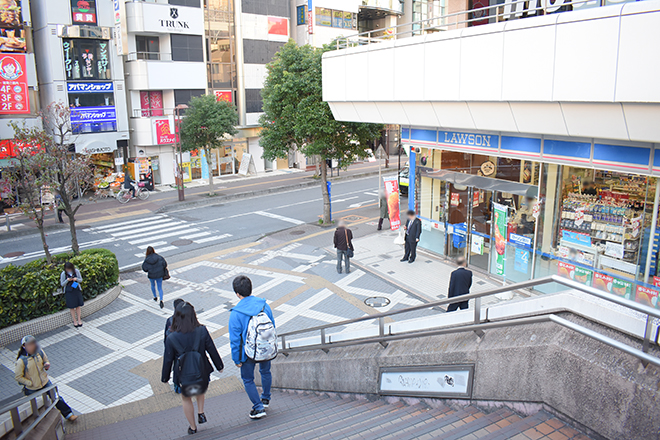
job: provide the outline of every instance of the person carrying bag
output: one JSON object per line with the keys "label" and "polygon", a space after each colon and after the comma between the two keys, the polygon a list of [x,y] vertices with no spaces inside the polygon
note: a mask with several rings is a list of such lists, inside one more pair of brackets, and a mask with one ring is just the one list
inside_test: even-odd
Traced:
{"label": "person carrying bag", "polygon": [[342,260],[345,260],[346,273],[350,273],[350,260],[354,255],[354,248],[352,242],[352,231],[346,227],[345,221],[340,221],[334,235],[334,246],[337,250],[337,271],[340,275],[342,272]]}

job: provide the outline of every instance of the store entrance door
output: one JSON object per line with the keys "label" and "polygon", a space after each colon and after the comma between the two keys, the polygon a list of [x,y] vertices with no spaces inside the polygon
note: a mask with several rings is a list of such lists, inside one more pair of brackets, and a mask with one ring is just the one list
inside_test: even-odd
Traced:
{"label": "store entrance door", "polygon": [[467,257],[468,237],[468,225],[469,205],[468,201],[471,193],[471,188],[463,185],[459,185],[447,182],[448,190],[449,206],[447,220],[447,256],[451,258],[456,258],[460,256]]}
{"label": "store entrance door", "polygon": [[484,271],[488,271],[489,260],[491,245],[491,203],[493,192],[491,191],[472,187],[470,197],[470,210],[469,247],[467,250],[469,257],[469,264],[478,268]]}

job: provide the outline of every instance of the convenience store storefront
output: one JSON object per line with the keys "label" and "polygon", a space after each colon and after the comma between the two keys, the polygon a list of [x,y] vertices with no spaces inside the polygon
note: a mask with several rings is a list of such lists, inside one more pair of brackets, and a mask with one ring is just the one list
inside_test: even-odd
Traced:
{"label": "convenience store storefront", "polygon": [[[466,256],[471,267],[503,280],[517,282],[557,274],[597,288],[658,307],[660,284],[658,269],[658,245],[660,234],[657,211],[660,179],[660,149],[651,144],[629,143],[588,139],[511,136],[499,133],[472,133],[403,128],[402,144],[411,146],[411,186],[409,207],[418,211],[424,225],[419,246],[447,258]],[[547,284],[538,289],[549,292],[560,288]]]}

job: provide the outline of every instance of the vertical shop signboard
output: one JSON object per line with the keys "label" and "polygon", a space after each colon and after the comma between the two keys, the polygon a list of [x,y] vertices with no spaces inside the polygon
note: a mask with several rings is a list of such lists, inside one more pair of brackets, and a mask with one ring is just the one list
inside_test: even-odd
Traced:
{"label": "vertical shop signboard", "polygon": [[658,307],[658,296],[659,294],[658,290],[648,288],[644,286],[638,285],[636,291],[635,301],[652,307]]}
{"label": "vertical shop signboard", "polygon": [[91,25],[95,26],[97,24],[96,7],[96,0],[71,0],[72,22],[75,25]]}
{"label": "vertical shop signboard", "polygon": [[497,203],[493,203],[494,219],[494,229],[496,253],[496,275],[505,275],[505,257],[506,247],[507,225],[507,215],[508,207]]}
{"label": "vertical shop signboard", "polygon": [[460,194],[458,193],[451,193],[450,202],[451,206],[455,206],[455,207],[459,206],[460,202]]}
{"label": "vertical shop signboard", "polygon": [[13,54],[11,55],[0,55],[0,114],[4,115],[21,114],[28,114],[30,111],[27,79],[26,64],[26,55],[22,54]]}
{"label": "vertical shop signboard", "polygon": [[155,119],[153,122],[153,127],[154,143],[157,145],[161,145],[172,144],[176,143],[178,137],[173,129],[174,125],[173,118],[164,118],[162,119]]}
{"label": "vertical shop signboard", "polygon": [[390,221],[391,230],[398,230],[401,224],[400,215],[400,206],[398,182],[397,182],[396,178],[383,178],[384,185]]}
{"label": "vertical shop signboard", "polygon": [[614,278],[612,282],[612,293],[613,293],[626,298],[627,299],[631,299],[632,292],[633,286],[631,282],[618,279]]}
{"label": "vertical shop signboard", "polygon": [[313,5],[313,0],[308,0],[307,11],[308,34],[313,34],[313,10],[314,12]]}
{"label": "vertical shop signboard", "polygon": [[654,286],[659,287],[660,287],[660,277],[656,276],[653,277],[654,282]]}
{"label": "vertical shop signboard", "polygon": [[603,274],[599,273],[595,273],[593,278],[593,282],[592,287],[612,294],[613,284],[613,277]]}

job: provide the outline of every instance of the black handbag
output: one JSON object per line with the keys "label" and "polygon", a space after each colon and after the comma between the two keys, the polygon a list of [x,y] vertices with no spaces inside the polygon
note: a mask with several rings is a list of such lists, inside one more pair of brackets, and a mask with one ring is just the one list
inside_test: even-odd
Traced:
{"label": "black handbag", "polygon": [[353,258],[354,256],[354,250],[352,249],[351,248],[347,233],[347,231],[345,228],[345,234],[347,246],[347,249],[346,254],[348,258]]}
{"label": "black handbag", "polygon": [[166,268],[164,268],[164,274],[162,279],[165,280],[169,280],[171,278],[169,272],[170,271]]}

